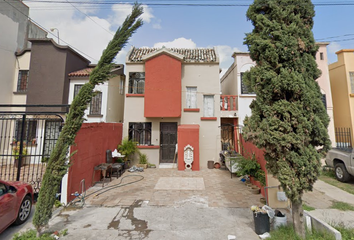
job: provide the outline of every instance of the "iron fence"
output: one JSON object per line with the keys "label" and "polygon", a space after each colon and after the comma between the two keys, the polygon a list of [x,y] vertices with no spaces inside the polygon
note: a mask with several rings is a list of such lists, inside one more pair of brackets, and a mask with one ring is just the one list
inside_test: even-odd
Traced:
{"label": "iron fence", "polygon": [[352,149],[351,129],[349,128],[335,128],[336,143],[336,147],[338,148],[345,149]]}

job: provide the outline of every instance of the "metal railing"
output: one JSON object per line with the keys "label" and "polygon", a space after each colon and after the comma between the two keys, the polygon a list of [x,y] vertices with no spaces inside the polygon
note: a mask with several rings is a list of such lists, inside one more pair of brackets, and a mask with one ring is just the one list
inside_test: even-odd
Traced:
{"label": "metal railing", "polygon": [[349,128],[335,128],[335,129],[336,147],[342,149],[352,149],[352,138],[351,129]]}

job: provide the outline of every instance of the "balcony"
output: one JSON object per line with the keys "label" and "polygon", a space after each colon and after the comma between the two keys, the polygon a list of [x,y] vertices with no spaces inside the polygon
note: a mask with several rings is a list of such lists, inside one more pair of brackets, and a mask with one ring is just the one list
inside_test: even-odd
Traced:
{"label": "balcony", "polygon": [[237,117],[238,115],[238,95],[220,95],[220,103],[221,117]]}

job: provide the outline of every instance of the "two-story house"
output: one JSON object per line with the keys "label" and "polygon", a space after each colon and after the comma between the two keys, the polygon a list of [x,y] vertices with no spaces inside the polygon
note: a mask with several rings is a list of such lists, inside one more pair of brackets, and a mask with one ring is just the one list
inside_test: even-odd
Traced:
{"label": "two-story house", "polygon": [[336,130],[337,143],[337,147],[344,148],[350,148],[354,147],[353,141],[354,137],[353,131],[354,127],[354,49],[344,49],[336,52],[338,61],[329,65],[329,72],[331,84],[332,95],[333,97],[334,123]]}
{"label": "two-story house", "polygon": [[[160,167],[174,167],[178,162],[178,169],[183,170],[190,167],[194,170],[207,169],[207,162],[211,160],[215,161],[219,160],[219,153],[221,149],[220,138],[220,96],[219,73],[219,59],[215,49],[191,49],[163,48],[159,49],[153,48],[133,48],[127,53],[126,62],[126,69],[127,83],[125,89],[123,136],[138,142],[138,147],[140,151],[148,155],[148,161]],[[191,166],[186,166],[184,159],[193,159]]]}
{"label": "two-story house", "polygon": [[[247,71],[252,67],[256,65],[256,63],[252,61],[248,52],[236,52],[231,56],[234,58],[234,62],[220,80],[222,92],[223,95],[237,95],[238,99],[238,122],[242,127],[245,117],[251,115],[251,110],[249,106],[256,97],[255,93],[248,89],[242,79],[243,73]],[[316,57],[317,64],[322,73],[320,77],[316,80],[320,87],[323,96],[322,100],[327,110],[327,113],[330,118],[330,123],[328,128],[328,132],[333,146],[336,144],[335,135],[333,115],[333,109],[331,88],[331,84],[329,76],[327,53],[327,43],[318,42],[320,43],[316,43],[319,47]]]}

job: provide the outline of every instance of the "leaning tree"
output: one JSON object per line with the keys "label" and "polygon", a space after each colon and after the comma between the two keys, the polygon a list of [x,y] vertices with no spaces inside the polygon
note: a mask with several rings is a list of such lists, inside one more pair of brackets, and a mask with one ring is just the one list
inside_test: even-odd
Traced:
{"label": "leaning tree", "polygon": [[65,124],[62,130],[48,162],[44,176],[33,221],[33,223],[37,230],[37,237],[41,234],[43,228],[48,222],[51,217],[56,194],[59,188],[61,181],[67,170],[67,160],[68,150],[71,145],[74,144],[74,139],[84,120],[84,112],[92,98],[95,86],[106,81],[110,76],[113,66],[112,61],[119,52],[126,44],[132,35],[143,23],[140,17],[143,13],[143,9],[141,5],[135,4],[130,15],[126,18],[121,27],[119,27],[114,36],[103,53],[97,65],[90,75],[89,82],[84,85],[74,99],[70,107]]}
{"label": "leaning tree", "polygon": [[249,49],[251,58],[256,62],[256,66],[244,75],[244,82],[258,95],[251,105],[252,115],[245,119],[243,133],[246,140],[251,141],[258,147],[263,149],[268,171],[278,179],[287,196],[291,200],[294,228],[297,234],[304,237],[305,233],[303,219],[302,198],[304,191],[311,191],[320,171],[320,160],[331,146],[327,130],[329,119],[324,105],[321,99],[322,95],[317,80],[321,73],[316,64],[315,57],[318,48],[315,43],[312,31],[314,13],[314,7],[310,0],[255,0],[247,12],[247,17],[255,27],[251,33],[246,34],[245,43]]}

